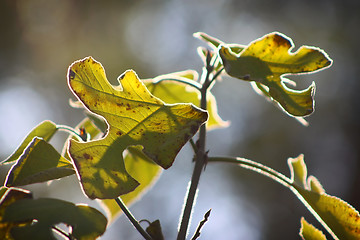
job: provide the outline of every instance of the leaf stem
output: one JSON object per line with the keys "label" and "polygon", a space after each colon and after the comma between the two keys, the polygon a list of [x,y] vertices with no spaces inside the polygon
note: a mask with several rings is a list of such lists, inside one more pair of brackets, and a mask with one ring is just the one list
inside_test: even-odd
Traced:
{"label": "leaf stem", "polygon": [[[206,138],[206,124],[203,124],[200,128],[199,133],[199,137],[196,145],[197,147],[196,157],[195,164],[189,187],[187,194],[185,206],[182,214],[180,226],[177,238],[177,240],[185,240],[187,233],[188,229],[195,198],[197,191],[200,178],[202,171],[206,163],[207,155],[205,150]],[[200,91],[201,93],[200,107],[204,110],[208,109],[207,108],[207,94],[210,81],[211,82],[209,78],[211,73],[212,68],[207,60],[207,65],[204,69],[202,75],[202,86]]]}
{"label": "leaf stem", "polygon": [[71,234],[66,233],[65,231],[60,228],[56,226],[52,226],[53,229],[60,235],[61,235],[70,240],[73,240],[74,239]]}
{"label": "leaf stem", "polygon": [[120,197],[116,198],[115,199],[116,202],[127,217],[132,224],[137,230],[144,238],[144,239],[148,240],[152,240],[152,237],[141,227],[139,223],[135,218],[130,211],[126,206]]}
{"label": "leaf stem", "polygon": [[186,84],[191,86],[195,88],[200,91],[201,91],[202,86],[199,83],[192,80],[186,79],[188,78],[184,78],[178,77],[180,78],[162,78],[156,79],[152,82],[155,84],[160,83],[162,81],[168,80],[170,81],[174,81]]}
{"label": "leaf stem", "polygon": [[207,162],[224,162],[233,163],[237,164],[242,167],[254,171],[263,175],[269,177],[285,186],[286,187],[291,187],[292,185],[291,179],[280,173],[271,168],[254,161],[243,158],[235,157],[209,157]]}
{"label": "leaf stem", "polygon": [[328,232],[335,240],[339,239],[333,231],[321,217],[311,205],[298,190],[298,187],[294,184],[292,180],[282,174],[278,172],[273,169],[261,164],[244,158],[232,157],[209,157],[207,162],[223,162],[234,163],[242,167],[253,171],[261,174],[265,176],[269,177],[278,182],[292,191],[310,212]]}
{"label": "leaf stem", "polygon": [[58,125],[55,127],[59,130],[62,130],[70,133],[78,138],[78,140],[83,141],[84,141],[83,138],[75,129],[65,125]]}

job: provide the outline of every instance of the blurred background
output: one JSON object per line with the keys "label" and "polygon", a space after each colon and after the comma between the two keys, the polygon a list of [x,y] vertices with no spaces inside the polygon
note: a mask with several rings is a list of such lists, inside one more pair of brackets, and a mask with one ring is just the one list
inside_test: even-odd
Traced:
{"label": "blurred background", "polygon": [[[117,85],[116,78],[127,69],[134,69],[141,78],[148,78],[167,73],[188,69],[201,71],[202,63],[196,52],[196,48],[203,43],[192,37],[193,32],[203,31],[224,41],[245,44],[272,31],[279,31],[292,38],[296,49],[302,45],[317,46],[325,50],[334,61],[332,68],[312,75],[289,77],[297,81],[299,89],[303,89],[316,81],[316,112],[307,119],[311,125],[304,127],[256,94],[248,83],[226,77],[214,87],[213,92],[217,98],[220,117],[231,122],[230,128],[214,130],[208,134],[208,148],[211,156],[226,155],[245,157],[267,165],[289,176],[287,158],[304,154],[309,174],[317,177],[323,185],[327,193],[337,196],[347,201],[356,208],[360,210],[360,165],[359,126],[360,102],[358,92],[360,86],[359,73],[360,2],[329,0],[316,1],[256,0],[177,1],[173,0],[137,1],[11,0],[0,0],[0,160],[11,154],[29,131],[41,121],[48,119],[60,124],[75,126],[83,117],[82,112],[68,106],[69,97],[74,99],[66,83],[66,68],[74,61],[90,55],[103,64],[110,82]],[[249,240],[282,239],[299,239],[300,217],[304,216],[310,222],[319,227],[315,220],[291,192],[277,183],[255,173],[233,166],[210,164],[202,177],[199,192],[190,230],[191,235],[207,210],[212,209],[211,215],[203,230],[201,239],[245,239]],[[175,239],[184,197],[193,166],[191,149],[186,145],[171,168],[164,172],[151,191],[130,208],[138,219],[160,219],[166,239]],[[69,177],[50,185],[36,184],[28,188],[34,191],[36,197],[47,196],[97,205],[83,197],[75,177]],[[125,217],[121,216],[109,229],[101,239],[141,239],[140,235],[133,228]],[[52,143],[60,149],[62,141],[67,137],[64,132],[56,135]],[[1,168],[0,177],[5,178],[7,169]]]}

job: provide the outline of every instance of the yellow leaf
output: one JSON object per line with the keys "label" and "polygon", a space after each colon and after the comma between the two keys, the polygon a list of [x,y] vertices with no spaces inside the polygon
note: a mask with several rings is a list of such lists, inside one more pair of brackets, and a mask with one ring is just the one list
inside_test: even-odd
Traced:
{"label": "yellow leaf", "polygon": [[301,220],[301,224],[300,235],[301,236],[303,240],[326,240],[326,239],[325,235],[311,224],[309,224],[302,216]]}
{"label": "yellow leaf", "polygon": [[90,56],[74,63],[69,67],[68,76],[68,82],[71,90],[90,112],[101,116],[107,121],[108,129],[104,138],[87,142],[79,142],[75,140],[70,140],[69,153],[76,167],[77,173],[85,193],[89,198],[112,199],[132,191],[140,184],[126,171],[122,153],[128,146],[141,145],[144,154],[165,169],[171,166],[177,154],[185,143],[195,134],[201,124],[207,120],[207,112],[203,111],[191,104],[167,104],[150,94],[150,93],[132,70],[127,71],[119,78],[120,86],[112,86],[106,78],[104,68]]}
{"label": "yellow leaf", "polygon": [[293,82],[283,77],[286,75],[314,72],[329,67],[332,61],[324,51],[318,48],[306,46],[302,46],[295,52],[290,51],[295,47],[291,39],[280,33],[274,32],[252,42],[243,50],[238,54],[234,53],[228,45],[219,45],[219,53],[226,71],[231,76],[248,81],[254,81],[253,87],[257,88],[277,103],[284,110],[292,116],[302,117],[311,114],[314,110],[314,102],[313,97],[315,89],[314,83],[306,89],[301,91],[292,89],[285,85],[285,82]]}

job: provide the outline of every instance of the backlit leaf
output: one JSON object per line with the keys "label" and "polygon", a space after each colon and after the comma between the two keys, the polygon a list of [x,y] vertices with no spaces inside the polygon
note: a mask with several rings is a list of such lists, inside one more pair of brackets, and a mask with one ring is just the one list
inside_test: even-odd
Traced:
{"label": "backlit leaf", "polygon": [[[122,195],[121,198],[126,205],[129,206],[140,198],[156,181],[160,175],[162,168],[153,162],[141,151],[141,147],[138,146],[134,147],[130,147],[125,151],[125,155],[124,160],[126,169],[130,175],[136,179],[140,184],[135,190],[129,193]],[[100,204],[105,208],[109,222],[112,223],[122,212],[120,208],[116,202],[112,199],[103,199],[105,200],[100,200]]]}
{"label": "backlit leaf", "polygon": [[9,187],[12,186],[20,186],[35,183],[43,182],[51,180],[60,178],[71,175],[75,173],[71,163],[60,155],[51,145],[42,139],[35,137],[32,141],[27,147],[22,154],[17,162],[12,167],[9,171],[7,176],[5,185]]}
{"label": "backlit leaf", "polygon": [[97,210],[88,206],[82,205],[76,205],[72,203],[57,199],[42,198],[38,199],[22,199],[15,202],[6,208],[3,219],[4,222],[11,223],[21,222],[31,220],[37,220],[30,225],[12,227],[11,233],[15,239],[57,239],[54,237],[52,227],[58,225],[56,224],[64,223],[71,226],[70,232],[75,238],[80,240],[91,239],[95,239],[104,233],[106,228],[107,222],[106,218]]}
{"label": "backlit leaf", "polygon": [[[166,79],[181,77],[196,81],[197,79],[197,74],[191,72],[194,71],[185,71],[164,75],[162,75],[151,80],[143,80],[143,81],[150,92],[155,96],[161,99],[167,103],[183,103],[188,102],[200,107],[200,93],[195,89],[183,83],[167,80]],[[219,115],[217,109],[216,99],[212,93],[208,91],[207,100],[208,98],[207,109],[209,114],[209,118],[207,122],[208,129],[210,130],[222,127],[227,127],[229,124],[229,122],[223,121]],[[162,79],[162,81],[158,81],[158,79]]]}
{"label": "backlit leaf", "polygon": [[302,216],[301,220],[301,224],[300,235],[301,236],[303,240],[326,240],[326,239],[325,235],[311,224],[309,224]]}
{"label": "backlit leaf", "polygon": [[[360,239],[360,217],[359,212],[346,202],[339,198],[326,194],[319,181],[313,176],[308,177],[304,174],[307,172],[305,163],[303,159],[303,155],[298,156],[300,157],[294,159],[290,158],[288,163],[290,168],[291,173],[292,185],[300,196],[306,201],[310,208],[309,209],[321,223],[325,223],[325,228],[326,226],[340,239]],[[304,186],[300,185],[294,180],[308,178]]]}
{"label": "backlit leaf", "polygon": [[238,54],[234,53],[229,46],[225,45],[219,46],[219,53],[226,71],[229,75],[243,80],[254,81],[257,83],[254,87],[262,87],[259,89],[280,105],[286,112],[292,116],[306,116],[312,113],[314,109],[314,101],[313,97],[315,89],[314,83],[306,89],[301,91],[292,89],[286,86],[284,82],[290,82],[284,76],[286,75],[308,73],[323,69],[330,66],[332,61],[322,49],[306,46],[302,46],[295,52],[290,51],[295,47],[291,39],[279,33],[275,32],[267,35],[250,43],[245,49]]}
{"label": "backlit leaf", "polygon": [[104,70],[100,63],[89,57],[74,63],[69,67],[68,76],[69,85],[72,91],[88,110],[105,118],[108,125],[108,130],[104,138],[87,142],[79,142],[75,140],[70,140],[69,151],[70,155],[73,160],[85,194],[90,198],[111,199],[134,190],[139,184],[126,170],[122,155],[127,146],[138,145],[143,146],[143,153],[163,168],[170,168],[177,154],[185,143],[195,134],[201,124],[207,120],[207,113],[190,104],[176,104],[170,105],[151,95],[144,85],[138,78],[134,71],[128,70],[119,78],[120,86],[112,86],[106,78]]}
{"label": "backlit leaf", "polygon": [[34,137],[38,137],[42,138],[46,141],[49,141],[54,134],[56,133],[57,129],[56,124],[48,120],[41,123],[32,130],[23,141],[14,153],[8,158],[4,161],[1,163],[10,163],[16,161],[20,156],[28,145],[33,139]]}

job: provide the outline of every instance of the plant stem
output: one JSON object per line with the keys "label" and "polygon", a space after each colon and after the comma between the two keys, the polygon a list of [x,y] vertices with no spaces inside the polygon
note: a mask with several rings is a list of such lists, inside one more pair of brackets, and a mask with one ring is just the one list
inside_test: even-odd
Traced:
{"label": "plant stem", "polygon": [[174,81],[186,84],[191,86],[195,88],[200,91],[201,89],[201,84],[198,83],[192,80],[190,80],[186,78],[183,78],[179,77],[177,78],[169,78],[157,79],[152,83],[156,84],[161,82],[162,81]]}
{"label": "plant stem", "polygon": [[[206,124],[204,124],[200,127],[199,134],[199,138],[197,144],[196,160],[192,176],[191,181],[190,187],[187,194],[185,206],[183,211],[177,240],[185,240],[191,215],[198,186],[201,174],[206,162],[207,154],[205,150],[206,136]],[[209,77],[211,72],[208,67],[203,70],[202,76],[204,76],[201,91],[200,89],[201,95],[201,99],[200,106],[203,110],[207,110],[207,92],[209,85],[209,81],[210,83]]]}
{"label": "plant stem", "polygon": [[58,130],[62,130],[70,133],[78,138],[79,139],[77,140],[84,141],[82,137],[75,129],[65,125],[58,125],[56,126]]}
{"label": "plant stem", "polygon": [[132,224],[144,238],[144,239],[148,240],[152,240],[152,237],[141,227],[139,223],[132,214],[121,199],[120,197],[116,198],[115,199],[115,200],[121,209],[130,221]]}
{"label": "plant stem", "polygon": [[67,233],[63,230],[60,228],[56,226],[52,226],[53,229],[59,234],[70,240],[73,240],[74,239],[71,235]]}

